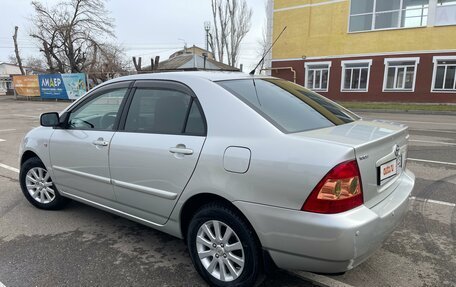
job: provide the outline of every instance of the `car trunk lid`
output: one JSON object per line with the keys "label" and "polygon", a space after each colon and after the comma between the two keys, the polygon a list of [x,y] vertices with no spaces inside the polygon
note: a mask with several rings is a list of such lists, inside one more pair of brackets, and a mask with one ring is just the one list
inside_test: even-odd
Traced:
{"label": "car trunk lid", "polygon": [[294,135],[309,137],[317,140],[337,143],[349,146],[354,149],[361,175],[361,181],[363,190],[364,204],[368,207],[372,207],[379,203],[391,193],[399,183],[397,180],[402,172],[405,168],[405,161],[407,153],[408,129],[405,125],[390,122],[375,120],[359,120],[354,122],[342,125],[299,133]]}

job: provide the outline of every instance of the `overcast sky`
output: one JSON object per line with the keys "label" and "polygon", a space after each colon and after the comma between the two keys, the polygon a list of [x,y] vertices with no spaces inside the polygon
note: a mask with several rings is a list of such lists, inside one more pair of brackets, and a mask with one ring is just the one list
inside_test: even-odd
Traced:
{"label": "overcast sky", "polygon": [[[116,41],[122,44],[126,51],[128,57],[135,56],[143,56],[143,62],[148,63],[150,58],[160,54],[161,60],[167,59],[170,54],[177,50],[182,49],[185,42],[189,47],[193,44],[205,48],[205,39],[204,22],[212,20],[210,0],[108,0],[106,7],[111,13],[111,17],[115,19],[115,32],[117,37]],[[12,36],[14,32],[14,25],[19,26],[19,43],[22,59],[30,55],[38,55],[39,51],[34,40],[28,36],[32,24],[29,19],[33,12],[30,0],[0,0],[1,19],[0,24],[0,61],[7,61],[9,55],[14,55]],[[247,68],[253,67],[255,62],[259,60],[258,52],[260,48],[257,41],[261,38],[263,26],[266,20],[265,9],[265,0],[248,0],[248,5],[253,9],[252,26],[250,31],[243,42],[239,61]],[[40,0],[49,7],[63,0]]]}

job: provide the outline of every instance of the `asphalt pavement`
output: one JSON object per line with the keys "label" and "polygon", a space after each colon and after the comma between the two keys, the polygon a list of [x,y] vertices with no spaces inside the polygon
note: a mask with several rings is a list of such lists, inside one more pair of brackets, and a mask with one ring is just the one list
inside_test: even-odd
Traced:
{"label": "asphalt pavement", "polygon": [[[191,264],[185,245],[181,240],[122,218],[73,201],[65,210],[48,212],[34,208],[22,197],[18,182],[18,148],[20,141],[26,132],[39,124],[37,115],[46,111],[59,111],[69,104],[64,102],[15,101],[9,97],[0,96],[0,285],[10,286],[205,286]],[[456,115],[445,115],[369,113],[362,112],[361,116],[405,123],[410,127],[410,139],[407,165],[417,177],[410,210],[402,223],[378,251],[368,260],[356,268],[340,276],[329,276],[297,271],[278,270],[268,274],[263,286],[456,286],[456,210]]]}

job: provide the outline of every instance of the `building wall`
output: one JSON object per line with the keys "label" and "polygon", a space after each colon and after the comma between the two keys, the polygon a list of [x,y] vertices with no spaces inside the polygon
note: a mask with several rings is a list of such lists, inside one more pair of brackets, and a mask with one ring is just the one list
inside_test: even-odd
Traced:
{"label": "building wall", "polygon": [[15,75],[21,75],[21,73],[20,68],[16,65],[5,63],[0,63],[0,95],[9,94],[13,94],[12,83],[12,76]]}
{"label": "building wall", "polygon": [[[305,86],[305,63],[325,61],[331,61],[328,92],[318,92],[334,100],[343,101],[384,101],[407,102],[447,102],[456,103],[456,91],[446,92],[432,92],[434,65],[433,56],[456,56],[456,25],[438,26],[432,26],[433,20],[428,20],[428,26],[412,28],[393,28],[389,29],[358,32],[349,32],[350,0],[274,0],[273,27],[273,34],[274,40],[286,25],[287,29],[273,48],[272,57],[272,67],[292,67],[296,73],[296,82]],[[414,91],[383,91],[383,86],[385,75],[385,67],[384,58],[397,58],[412,57],[419,57],[420,61],[417,67]],[[342,70],[341,61],[372,59],[370,72],[368,92],[341,92]],[[273,70],[272,75],[293,81],[293,73],[289,70]],[[428,19],[434,16],[430,10]]]}
{"label": "building wall", "polygon": [[21,73],[20,68],[16,65],[5,63],[0,63],[0,75],[21,75]]}
{"label": "building wall", "polygon": [[[325,61],[331,61],[328,92],[317,92],[329,98],[338,101],[370,101],[385,102],[389,101],[396,102],[435,102],[456,103],[456,93],[448,92],[431,92],[432,80],[434,66],[433,59],[434,56],[456,56],[456,52],[450,53],[435,53],[409,54],[354,57],[346,57],[342,58],[303,60],[279,61],[273,62],[273,68],[284,67],[292,67],[296,72],[296,83],[305,86],[305,63]],[[385,68],[384,58],[403,58],[405,57],[419,57],[420,59],[416,73],[415,88],[413,92],[384,92],[383,88]],[[341,62],[348,60],[368,60],[372,58],[372,64],[370,70],[369,84],[367,92],[341,92],[342,70]],[[273,70],[272,76],[278,77],[293,81],[293,73],[289,70]]]}
{"label": "building wall", "polygon": [[[286,25],[287,29],[273,49],[273,59],[286,59],[293,58],[347,55],[381,53],[399,51],[419,51],[456,49],[456,26],[444,26],[409,28],[393,29],[379,31],[357,32],[348,32],[350,1],[346,0],[322,0],[318,1],[304,0],[275,0],[274,23],[273,34],[275,39]],[[300,9],[298,5],[317,5],[315,6],[304,6]],[[286,8],[291,10],[279,10]]]}

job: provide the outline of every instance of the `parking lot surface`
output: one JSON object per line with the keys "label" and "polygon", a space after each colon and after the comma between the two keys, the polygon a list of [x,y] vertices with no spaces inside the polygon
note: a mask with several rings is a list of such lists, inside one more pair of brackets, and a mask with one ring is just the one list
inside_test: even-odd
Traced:
{"label": "parking lot surface", "polygon": [[[18,180],[18,149],[20,141],[26,132],[39,124],[38,117],[41,112],[62,110],[69,103],[59,102],[17,101],[9,97],[0,96],[0,285],[10,286],[206,286],[193,268],[184,243],[180,240],[114,215],[74,202],[62,211],[46,212],[32,207],[21,194]],[[363,117],[375,118],[401,122],[410,127],[410,139],[407,165],[415,174],[417,178],[410,209],[405,219],[383,246],[367,261],[353,270],[337,276],[318,275],[299,271],[294,272],[278,270],[268,275],[263,286],[455,286],[456,282],[456,210],[456,115],[361,113]]]}

